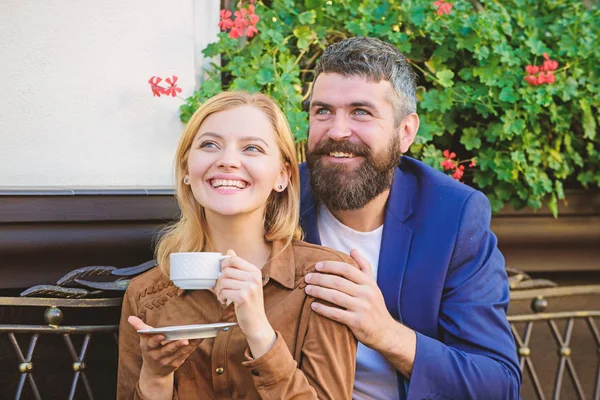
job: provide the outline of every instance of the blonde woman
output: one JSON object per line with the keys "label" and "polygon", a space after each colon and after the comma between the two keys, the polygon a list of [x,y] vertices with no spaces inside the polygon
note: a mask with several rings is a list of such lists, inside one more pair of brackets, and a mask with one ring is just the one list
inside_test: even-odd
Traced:
{"label": "blonde woman", "polygon": [[[190,120],[180,140],[176,156],[176,191],[181,217],[159,240],[156,255],[160,266],[134,279],[125,294],[120,327],[118,398],[169,399],[292,399],[351,399],[355,366],[356,342],[349,328],[312,312],[313,299],[304,294],[304,276],[314,270],[317,261],[355,262],[344,254],[300,241],[299,216],[299,178],[295,149],[286,119],[276,104],[266,95],[240,92],[224,92],[206,101]],[[169,281],[169,256],[172,252],[213,251],[231,254],[222,263],[222,274],[213,290],[181,290]],[[219,332],[215,338],[164,342],[164,335],[140,335],[136,331],[142,328],[237,321],[237,326]]]}

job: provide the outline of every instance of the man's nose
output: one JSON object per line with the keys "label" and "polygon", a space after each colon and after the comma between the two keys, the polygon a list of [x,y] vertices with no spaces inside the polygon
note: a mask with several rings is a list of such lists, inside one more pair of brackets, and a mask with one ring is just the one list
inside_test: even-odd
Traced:
{"label": "man's nose", "polygon": [[328,131],[328,137],[333,140],[338,140],[345,139],[351,136],[352,132],[350,126],[347,116],[342,113],[336,114]]}

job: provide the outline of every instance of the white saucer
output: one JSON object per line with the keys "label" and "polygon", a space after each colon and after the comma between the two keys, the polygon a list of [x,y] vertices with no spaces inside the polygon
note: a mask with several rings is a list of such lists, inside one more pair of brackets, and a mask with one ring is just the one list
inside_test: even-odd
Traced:
{"label": "white saucer", "polygon": [[190,325],[172,326],[138,330],[137,333],[150,334],[163,334],[165,337],[165,341],[169,341],[185,339],[194,339],[215,337],[220,330],[227,328],[238,324],[234,322],[225,322],[222,323]]}

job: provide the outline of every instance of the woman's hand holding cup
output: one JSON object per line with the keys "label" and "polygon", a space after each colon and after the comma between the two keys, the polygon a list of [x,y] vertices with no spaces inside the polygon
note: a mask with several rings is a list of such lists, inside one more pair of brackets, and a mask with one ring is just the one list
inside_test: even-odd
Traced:
{"label": "woman's hand holding cup", "polygon": [[237,256],[233,250],[228,250],[227,255],[232,256],[221,261],[222,271],[215,288],[215,292],[220,302],[228,304],[234,302],[238,325],[246,337],[252,356],[257,358],[268,352],[275,342],[276,336],[274,331],[267,319],[264,307],[262,276],[261,270],[252,264]]}

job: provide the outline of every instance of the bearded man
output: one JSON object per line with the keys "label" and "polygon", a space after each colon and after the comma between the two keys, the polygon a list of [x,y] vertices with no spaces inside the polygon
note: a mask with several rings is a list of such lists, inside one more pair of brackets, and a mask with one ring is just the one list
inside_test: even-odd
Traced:
{"label": "bearded man", "polygon": [[328,47],[316,66],[310,102],[310,123],[306,164],[301,167],[302,189],[301,220],[307,241],[350,253],[359,265],[360,270],[339,262],[316,263],[317,272],[306,275],[306,292],[320,300],[313,304],[314,311],[350,327],[359,342],[353,399],[518,399],[521,377],[514,340],[506,316],[509,300],[509,290],[503,257],[497,247],[496,237],[490,230],[491,206],[483,194],[411,158],[403,156],[413,142],[419,126],[419,118],[416,112],[416,77],[405,57],[393,46],[373,38],[351,38]]}

